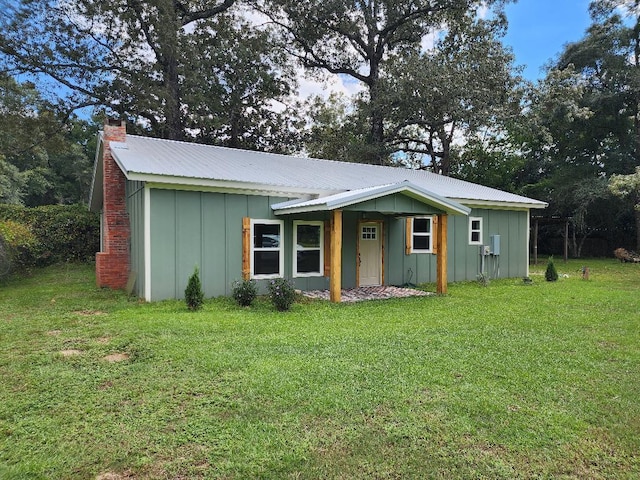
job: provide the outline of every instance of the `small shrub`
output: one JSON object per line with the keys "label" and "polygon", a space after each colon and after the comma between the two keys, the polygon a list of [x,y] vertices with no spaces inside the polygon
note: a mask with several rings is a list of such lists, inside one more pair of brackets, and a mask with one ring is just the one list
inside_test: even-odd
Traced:
{"label": "small shrub", "polygon": [[549,257],[547,265],[547,268],[545,272],[545,279],[550,282],[554,282],[558,280],[558,274],[553,261],[553,257]]}
{"label": "small shrub", "polygon": [[283,278],[277,278],[269,281],[268,287],[269,295],[272,303],[278,311],[285,311],[289,310],[295,299],[296,294],[293,285],[287,280]]}
{"label": "small shrub", "polygon": [[185,292],[185,301],[188,308],[193,311],[199,310],[202,307],[204,298],[204,293],[202,290],[201,282],[199,276],[199,270],[197,266],[196,266],[193,273],[189,279]]}
{"label": "small shrub", "polygon": [[232,295],[236,302],[241,306],[250,306],[256,297],[257,295],[257,286],[255,280],[251,279],[251,280],[234,281],[232,285]]}

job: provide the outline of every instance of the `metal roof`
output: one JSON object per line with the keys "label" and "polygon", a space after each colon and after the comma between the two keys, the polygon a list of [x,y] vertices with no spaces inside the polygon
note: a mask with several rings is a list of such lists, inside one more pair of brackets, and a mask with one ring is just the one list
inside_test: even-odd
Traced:
{"label": "metal roof", "polygon": [[545,208],[547,203],[503,191],[425,171],[398,167],[388,167],[266,153],[176,141],[157,139],[127,134],[126,142],[111,142],[111,153],[128,179],[162,183],[201,185],[232,185],[236,188],[261,189],[266,191],[307,193],[320,196],[399,183],[406,181],[432,194],[469,205],[489,205],[509,207]]}

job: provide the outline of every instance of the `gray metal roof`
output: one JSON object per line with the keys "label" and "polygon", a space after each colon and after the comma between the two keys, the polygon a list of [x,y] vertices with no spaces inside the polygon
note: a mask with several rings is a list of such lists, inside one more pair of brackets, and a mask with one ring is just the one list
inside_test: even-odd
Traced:
{"label": "gray metal roof", "polygon": [[110,142],[112,154],[128,179],[173,183],[206,184],[211,181],[232,182],[237,189],[243,184],[255,189],[257,185],[266,190],[283,191],[305,191],[323,196],[335,193],[392,184],[407,181],[433,194],[466,204],[500,204],[506,206],[533,208],[545,208],[547,203],[472,183],[420,170],[334,161],[274,154],[128,135],[125,142]]}

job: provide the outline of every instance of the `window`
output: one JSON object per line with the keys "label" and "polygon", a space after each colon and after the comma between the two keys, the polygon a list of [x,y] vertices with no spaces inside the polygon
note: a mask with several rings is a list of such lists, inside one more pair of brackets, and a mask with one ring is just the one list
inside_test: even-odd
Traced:
{"label": "window", "polygon": [[433,217],[416,217],[412,219],[410,237],[411,235],[411,253],[432,253],[433,248],[432,247]]}
{"label": "window", "polygon": [[377,226],[363,226],[361,230],[361,239],[364,240],[376,240],[377,238]]}
{"label": "window", "polygon": [[323,244],[324,239],[323,222],[294,222],[294,228],[293,239],[295,247],[294,253],[293,266],[294,276],[323,276],[324,251]]}
{"label": "window", "polygon": [[251,219],[251,250],[250,255],[251,267],[251,278],[268,278],[281,277],[283,274],[283,222],[279,220],[255,220]]}
{"label": "window", "polygon": [[469,217],[469,244],[478,245],[482,244],[482,237],[483,239],[482,230],[482,217]]}

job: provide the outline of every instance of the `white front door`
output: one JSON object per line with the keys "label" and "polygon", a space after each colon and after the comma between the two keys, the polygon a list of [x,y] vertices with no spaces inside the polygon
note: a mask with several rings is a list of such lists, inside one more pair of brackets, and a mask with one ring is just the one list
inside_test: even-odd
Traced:
{"label": "white front door", "polygon": [[377,223],[361,223],[359,226],[358,268],[359,274],[359,286],[364,286],[381,285],[382,281],[382,273],[381,224]]}

